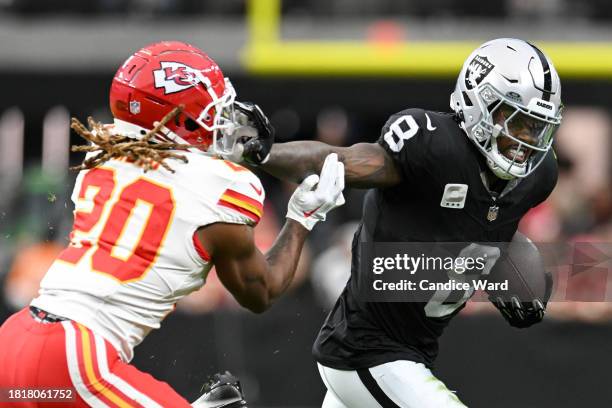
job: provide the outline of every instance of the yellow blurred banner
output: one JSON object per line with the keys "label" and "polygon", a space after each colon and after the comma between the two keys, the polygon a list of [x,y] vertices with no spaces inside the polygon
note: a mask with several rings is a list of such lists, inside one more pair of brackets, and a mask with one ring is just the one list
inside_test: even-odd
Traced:
{"label": "yellow blurred banner", "polygon": [[[242,55],[244,65],[248,71],[257,74],[300,75],[353,75],[357,76],[370,75],[441,77],[457,75],[465,59],[479,43],[463,42],[427,42],[392,44],[372,44],[357,42],[294,42],[251,44]],[[552,59],[561,77],[612,78],[612,43],[536,43]]]}
{"label": "yellow blurred banner", "polygon": [[[430,41],[424,42],[328,41],[284,41],[280,38],[281,10],[281,0],[249,0],[248,17],[250,39],[242,53],[242,64],[250,73],[266,75],[307,75],[370,76],[447,77],[457,75],[464,60],[481,42],[446,42]],[[562,77],[589,78],[612,78],[612,42],[535,42],[551,58]]]}

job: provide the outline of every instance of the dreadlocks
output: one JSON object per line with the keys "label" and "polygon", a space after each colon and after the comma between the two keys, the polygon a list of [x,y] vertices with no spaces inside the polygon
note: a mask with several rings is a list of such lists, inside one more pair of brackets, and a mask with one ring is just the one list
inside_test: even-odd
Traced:
{"label": "dreadlocks", "polygon": [[81,165],[69,168],[73,170],[80,170],[91,169],[100,165],[111,159],[124,158],[143,168],[145,172],[154,168],[159,164],[169,171],[174,173],[173,169],[165,163],[164,159],[176,159],[188,163],[187,158],[183,155],[172,152],[172,150],[185,150],[192,146],[174,143],[151,143],[150,141],[165,125],[182,111],[183,107],[178,106],[162,118],[155,127],[138,140],[121,135],[111,133],[109,129],[99,122],[94,121],[90,116],[87,121],[89,129],[82,124],[78,119],[72,118],[71,127],[76,133],[92,144],[85,146],[72,146],[71,151],[76,152],[98,152],[97,154],[83,161]]}

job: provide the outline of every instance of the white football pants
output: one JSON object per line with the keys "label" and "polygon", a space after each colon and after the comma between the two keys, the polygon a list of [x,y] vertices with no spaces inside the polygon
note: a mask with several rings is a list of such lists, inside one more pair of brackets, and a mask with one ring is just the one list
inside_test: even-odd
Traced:
{"label": "white football pants", "polygon": [[400,360],[365,369],[353,371],[338,370],[318,364],[319,371],[327,390],[322,408],[427,408],[465,408],[466,406],[459,401],[458,397],[433,375],[431,371],[422,364],[404,360]]}

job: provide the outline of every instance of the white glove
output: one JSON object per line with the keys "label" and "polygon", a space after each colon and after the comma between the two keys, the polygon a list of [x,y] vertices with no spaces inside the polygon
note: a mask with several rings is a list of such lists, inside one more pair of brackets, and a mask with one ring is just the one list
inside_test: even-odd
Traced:
{"label": "white glove", "polygon": [[290,199],[288,206],[287,218],[297,221],[303,225],[306,229],[311,230],[317,222],[326,220],[326,214],[333,209],[344,204],[345,202],[342,192],[344,188],[344,166],[342,162],[338,162],[338,156],[334,153],[330,153],[326,158],[321,171],[320,178],[317,174],[308,176],[297,188]]}

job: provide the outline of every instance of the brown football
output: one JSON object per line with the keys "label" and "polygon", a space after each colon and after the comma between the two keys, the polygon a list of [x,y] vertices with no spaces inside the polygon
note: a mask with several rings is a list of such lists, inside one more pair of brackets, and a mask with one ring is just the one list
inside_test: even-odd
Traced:
{"label": "brown football", "polygon": [[492,268],[487,280],[490,282],[502,283],[508,281],[508,290],[491,290],[486,292],[495,297],[500,295],[504,300],[508,300],[513,296],[517,296],[521,302],[527,302],[531,303],[532,300],[539,299],[545,302],[546,288],[546,282],[544,262],[537,247],[526,236],[517,231],[511,242],[503,246],[500,257]]}

